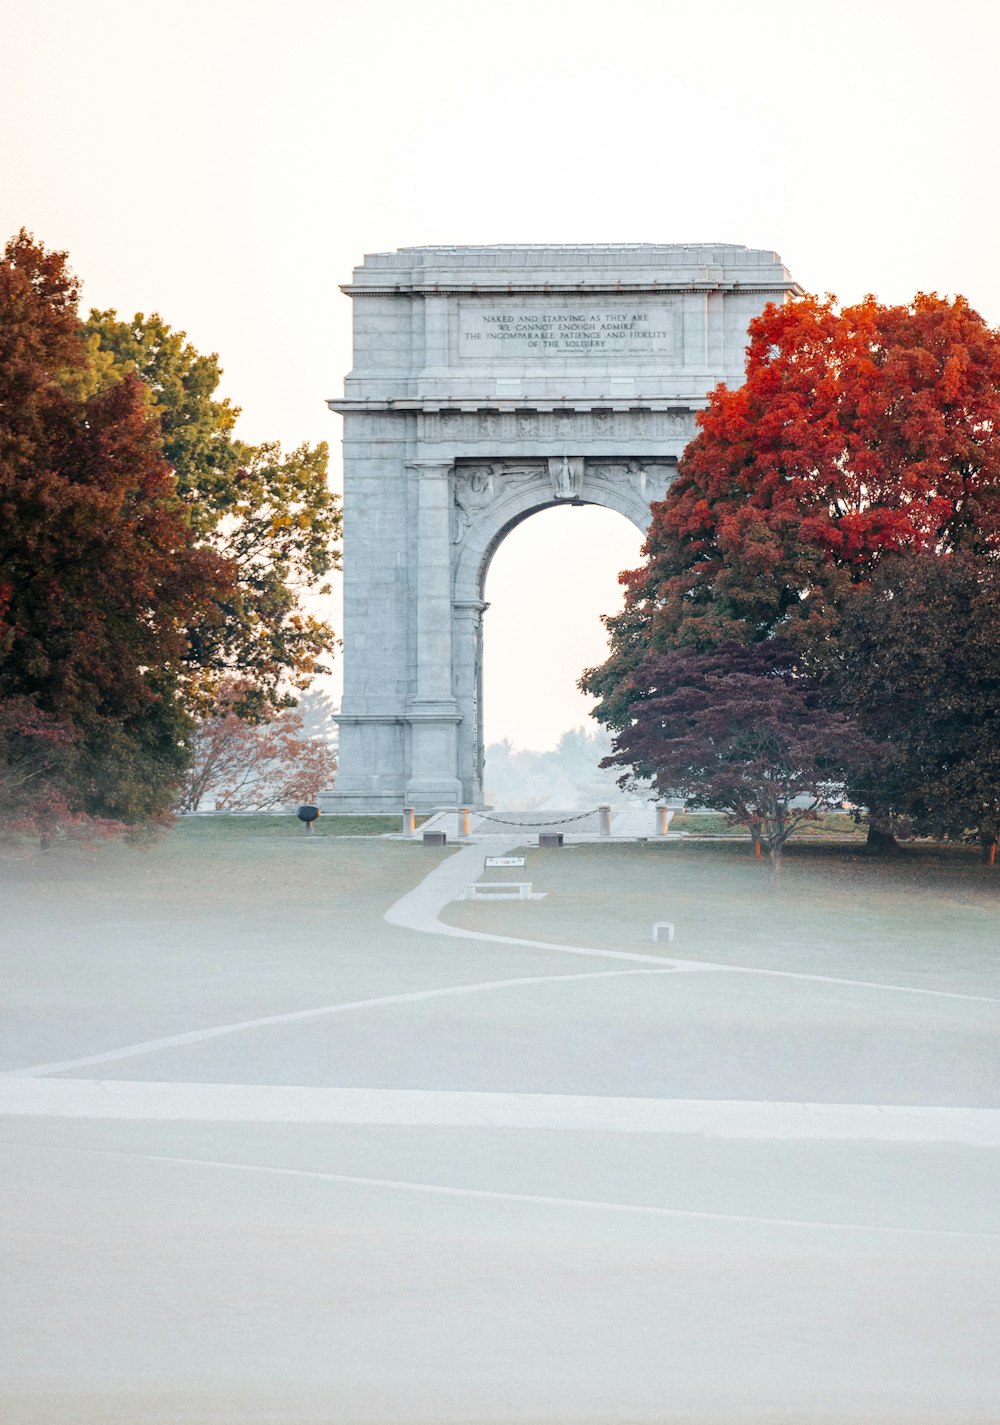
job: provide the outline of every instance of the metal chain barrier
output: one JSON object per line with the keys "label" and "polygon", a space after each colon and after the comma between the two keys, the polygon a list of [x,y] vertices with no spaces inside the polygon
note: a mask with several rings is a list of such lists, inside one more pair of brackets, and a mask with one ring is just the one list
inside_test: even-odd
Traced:
{"label": "metal chain barrier", "polygon": [[534,829],[541,826],[563,825],[599,815],[599,809],[595,808],[577,815],[556,819],[539,814],[539,820],[532,822],[514,820],[503,818],[487,813],[478,814],[480,820],[495,822],[502,825],[525,829]]}

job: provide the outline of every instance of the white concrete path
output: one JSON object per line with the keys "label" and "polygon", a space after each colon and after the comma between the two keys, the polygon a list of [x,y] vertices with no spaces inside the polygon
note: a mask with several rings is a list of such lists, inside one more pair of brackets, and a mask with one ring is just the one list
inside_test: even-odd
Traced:
{"label": "white concrete path", "polygon": [[447,1126],[614,1132],[632,1134],[683,1134],[722,1139],[857,1141],[960,1144],[977,1147],[1000,1147],[1000,1110],[847,1104],[661,1099],[573,1095],[106,1080],[64,1080],[17,1078],[0,1084],[0,1115],[18,1116],[128,1120]]}
{"label": "white concrete path", "polygon": [[703,967],[693,962],[686,964],[658,955],[583,947],[475,932],[447,925],[439,919],[440,911],[449,903],[463,899],[466,887],[479,879],[486,856],[504,856],[524,844],[524,835],[517,837],[484,837],[464,846],[441,862],[411,891],[395,902],[385,913],[384,918],[388,923],[423,932],[461,938],[524,946],[588,957],[640,963],[666,970]]}
{"label": "white concrete path", "polygon": [[734,973],[852,987],[956,1000],[1000,1004],[1000,998],[849,978],[747,966],[731,963],[688,960],[682,958],[571,945],[469,930],[449,925],[440,920],[440,913],[447,904],[464,899],[464,889],[479,877],[485,855],[502,856],[525,844],[523,836],[477,838],[439,864],[414,889],[395,902],[384,915],[386,921],[412,930],[467,939],[553,951],[571,955],[645,963],[669,971]]}

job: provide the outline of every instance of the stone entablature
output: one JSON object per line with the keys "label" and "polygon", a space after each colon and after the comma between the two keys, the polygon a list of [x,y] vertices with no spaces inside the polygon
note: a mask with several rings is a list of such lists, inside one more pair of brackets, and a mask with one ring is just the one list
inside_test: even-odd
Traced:
{"label": "stone entablature", "polygon": [[[560,449],[582,441],[588,443],[611,442],[637,438],[662,443],[680,443],[679,454],[694,432],[692,408],[633,406],[620,405],[603,407],[523,408],[500,407],[465,411],[458,409],[421,409],[417,422],[418,438],[431,443],[445,442],[452,449],[467,445],[476,447],[495,439],[506,445],[520,441],[531,442],[533,448],[552,445]],[[694,409],[700,409],[704,402],[698,402]]]}
{"label": "stone entablature", "polygon": [[734,246],[603,245],[409,249],[367,257],[344,290],[354,299],[355,364],[335,410],[357,409],[356,402],[497,401],[571,403],[582,399],[657,402],[692,398],[698,403],[719,379],[742,381],[746,325],[768,300],[781,300],[798,289],[775,253]]}
{"label": "stone entablature", "polygon": [[634,245],[415,248],[367,256],[344,290],[354,301],[355,363],[342,397],[328,403],[345,417],[345,678],[337,791],[322,801],[331,810],[356,811],[482,803],[482,592],[490,560],[509,530],[537,510],[562,503],[595,503],[617,510],[644,530],[651,500],[662,498],[713,386],[742,383],[747,323],[769,302],[799,291],[775,253],[730,245]]}

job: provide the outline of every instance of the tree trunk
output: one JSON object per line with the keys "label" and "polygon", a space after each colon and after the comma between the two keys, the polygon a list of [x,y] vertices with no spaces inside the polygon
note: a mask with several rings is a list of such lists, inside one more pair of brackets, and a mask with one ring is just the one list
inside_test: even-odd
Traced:
{"label": "tree trunk", "polygon": [[780,886],[781,865],[783,844],[786,837],[786,810],[784,804],[779,804],[776,810],[773,823],[768,830],[768,838],[769,858],[771,869],[769,885],[772,889]]}
{"label": "tree trunk", "polygon": [[996,861],[997,839],[995,836],[980,834],[980,840],[981,860],[984,865],[994,866]]}
{"label": "tree trunk", "polygon": [[769,854],[770,868],[769,887],[773,889],[780,887],[780,882],[782,859],[782,841],[776,841],[769,844]]}
{"label": "tree trunk", "polygon": [[901,849],[893,831],[891,817],[888,813],[870,809],[868,816],[868,828],[866,848],[867,853],[876,856],[889,856],[899,854]]}

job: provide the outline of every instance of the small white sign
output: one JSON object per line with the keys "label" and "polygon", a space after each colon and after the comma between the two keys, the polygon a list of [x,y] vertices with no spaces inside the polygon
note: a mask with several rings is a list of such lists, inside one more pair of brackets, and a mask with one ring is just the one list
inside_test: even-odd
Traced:
{"label": "small white sign", "polygon": [[525,865],[525,857],[486,857],[485,862],[485,868],[498,867],[521,867]]}

